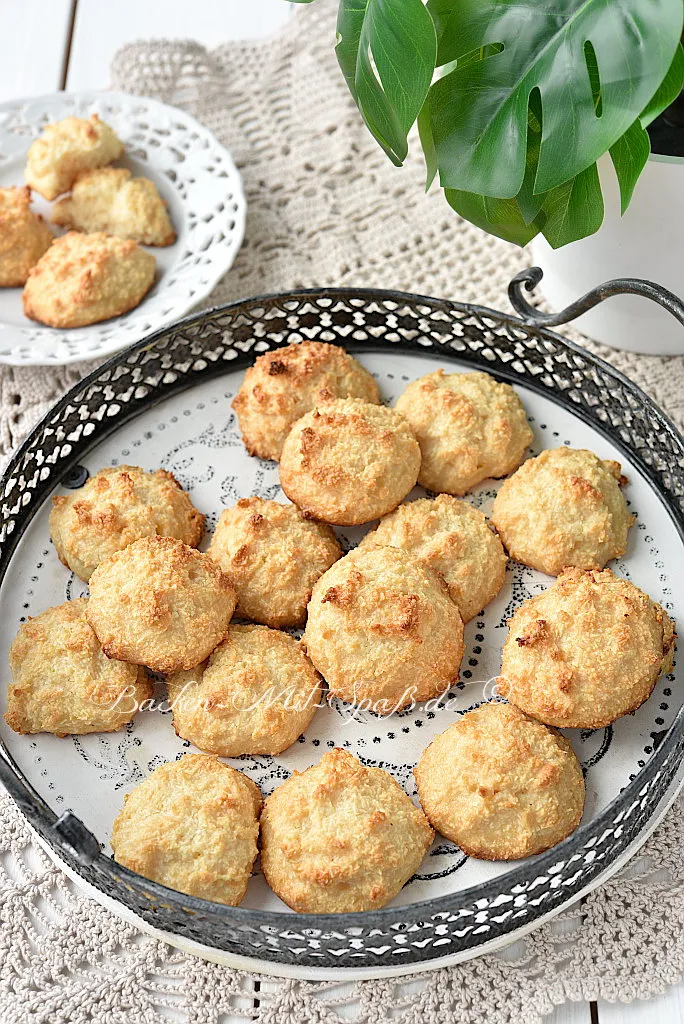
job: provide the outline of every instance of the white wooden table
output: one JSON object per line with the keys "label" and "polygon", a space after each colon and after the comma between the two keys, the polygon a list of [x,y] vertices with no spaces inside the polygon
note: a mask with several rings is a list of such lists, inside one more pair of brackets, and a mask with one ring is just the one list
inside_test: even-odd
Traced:
{"label": "white wooden table", "polygon": [[[114,53],[123,44],[144,38],[191,38],[211,47],[229,39],[255,38],[276,31],[291,14],[291,5],[283,0],[120,0],[114,3],[104,0],[0,0],[3,28],[0,38],[0,101],[53,92],[60,89],[75,90],[109,85],[109,66]],[[658,999],[640,1003],[626,1004],[593,1003],[565,1004],[547,1019],[552,1024],[684,1024],[684,987],[683,983]]]}

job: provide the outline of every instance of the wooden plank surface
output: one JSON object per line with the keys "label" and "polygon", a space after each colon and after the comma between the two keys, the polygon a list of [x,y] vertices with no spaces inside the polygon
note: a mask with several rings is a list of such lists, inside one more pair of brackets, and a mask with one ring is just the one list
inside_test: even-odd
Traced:
{"label": "wooden plank surface", "polygon": [[548,1017],[544,1018],[545,1024],[599,1024],[595,1017],[593,1022],[590,1004],[586,1002],[566,1002],[554,1010]]}
{"label": "wooden plank surface", "polygon": [[[590,1004],[586,1002],[567,1002],[557,1007],[552,1013],[544,1018],[544,1024],[598,1024],[598,1018],[592,1015]],[[337,986],[329,993],[331,997],[341,1002],[331,1006],[331,1010],[344,1019],[348,1017],[350,1024],[355,1021],[358,1014],[358,1003],[351,1002],[346,1007],[342,1001],[346,997],[353,996],[354,987],[352,983]],[[259,982],[260,989],[267,997],[263,1000],[268,1003],[268,995],[276,992],[279,984],[278,980],[262,977]],[[661,1018],[656,1024],[679,1024],[678,1018],[669,1019]],[[613,1018],[609,1024],[616,1024],[619,1019],[621,1024],[632,1024],[631,1018]],[[452,1024],[461,1024],[458,1020]],[[641,1019],[636,1024],[642,1024]]]}
{"label": "wooden plank surface", "polygon": [[0,11],[2,15],[2,28],[0,32],[0,102],[57,91],[61,87],[72,9],[72,0],[0,0]]}
{"label": "wooden plank surface", "polygon": [[624,1003],[610,1003],[604,1000],[600,1000],[597,1005],[600,1024],[684,1024],[684,984],[679,985],[670,987],[662,996],[647,1000],[638,1000],[628,1004]]}
{"label": "wooden plank surface", "polygon": [[142,39],[157,38],[171,39],[190,38],[210,47],[216,46],[223,41],[261,37],[277,30],[290,16],[292,5],[282,0],[163,0],[116,0],[115,4],[100,0],[78,0],[66,87],[70,90],[107,86],[109,82],[109,66],[114,53],[122,44]]}

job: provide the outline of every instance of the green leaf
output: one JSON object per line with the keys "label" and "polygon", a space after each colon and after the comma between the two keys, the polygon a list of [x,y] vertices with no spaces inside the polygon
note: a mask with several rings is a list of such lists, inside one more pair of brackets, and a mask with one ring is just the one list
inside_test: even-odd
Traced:
{"label": "green leaf", "polygon": [[369,0],[341,0],[338,12],[337,31],[339,41],[336,47],[337,58],[351,92],[368,128],[393,162],[400,166],[407,154],[407,144],[396,113],[387,100],[370,64],[368,52],[361,53],[361,37]]}
{"label": "green leaf", "polygon": [[677,48],[673,60],[665,77],[653,96],[640,115],[641,125],[645,128],[677,98],[684,86],[684,49],[681,44]]}
{"label": "green leaf", "polygon": [[557,248],[592,234],[600,228],[604,214],[603,200],[597,168],[595,164],[580,173],[574,178],[549,191],[545,198],[541,213],[546,217],[541,230],[552,247]]}
{"label": "green leaf", "polygon": [[337,27],[339,41],[336,49],[338,60],[352,94],[369,129],[395,164],[402,164],[408,152],[407,135],[424,103],[434,72],[436,56],[436,35],[432,20],[421,0],[340,0]]}
{"label": "green leaf", "polygon": [[591,41],[587,40],[584,45],[585,60],[589,77],[595,114],[598,118],[602,116],[602,107],[601,84],[600,77],[596,55]]}
{"label": "green leaf", "polygon": [[537,223],[527,224],[515,199],[498,199],[458,190],[445,189],[445,196],[449,204],[458,214],[489,233],[520,246],[526,245],[539,231]]}
{"label": "green leaf", "polygon": [[527,143],[525,173],[520,191],[516,197],[517,202],[525,223],[531,224],[537,216],[543,204],[545,198],[543,194],[535,194],[534,187],[542,136],[542,123],[541,100],[539,92],[536,88],[530,96],[527,123]]}
{"label": "green leaf", "polygon": [[425,188],[426,192],[430,189],[438,170],[436,155],[432,134],[430,118],[427,98],[425,103],[421,109],[417,119],[418,129],[426,165],[426,184]]}
{"label": "green leaf", "polygon": [[629,205],[637,182],[650,154],[650,139],[638,118],[624,134],[610,149],[610,155],[619,183],[621,202],[621,213],[623,216]]}
{"label": "green leaf", "polygon": [[[665,78],[679,44],[684,13],[681,0],[441,0],[427,0],[438,31],[438,64],[457,60],[456,68],[431,86],[429,108],[441,182],[445,187],[511,199],[519,193],[525,177],[528,101],[534,87],[540,91],[544,125],[534,189],[537,194],[548,191],[583,173],[625,133],[639,112],[645,108]],[[585,51],[585,43],[590,40],[599,76],[601,117],[597,116],[598,106]],[[502,44],[504,49],[473,63],[470,55],[479,48]],[[469,55],[469,64],[459,66],[459,59]]]}

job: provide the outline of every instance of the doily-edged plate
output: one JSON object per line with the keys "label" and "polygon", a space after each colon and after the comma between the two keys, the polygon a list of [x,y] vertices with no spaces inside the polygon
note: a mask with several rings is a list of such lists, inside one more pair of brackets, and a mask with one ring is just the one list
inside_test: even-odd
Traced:
{"label": "doily-edged plate", "polygon": [[[3,663],[21,620],[87,591],[58,561],[48,535],[49,496],[81,482],[104,465],[129,463],[172,470],[214,527],[220,509],[252,493],[282,500],[277,465],[247,456],[230,405],[246,369],[261,352],[307,338],[335,342],[353,351],[378,381],[383,398],[392,404],[410,381],[441,366],[448,371],[484,370],[514,385],[525,404],[534,433],[532,452],[565,444],[593,449],[603,458],[618,458],[629,480],[625,495],[637,519],[625,556],[612,565],[666,607],[677,623],[684,621],[684,596],[674,584],[684,573],[684,440],[651,400],[613,368],[546,329],[527,325],[513,316],[470,305],[387,291],[325,289],[245,300],[191,317],[114,357],[58,402],[13,458],[2,483],[0,518],[0,657]],[[294,915],[273,895],[257,867],[243,904],[235,909],[181,895],[114,864],[109,844],[111,825],[127,793],[160,763],[181,757],[191,746],[174,734],[167,704],[142,712],[120,733],[74,737],[18,736],[1,723],[0,775],[37,834],[65,866],[105,903],[182,947],[224,962],[296,977],[371,977],[404,973],[463,960],[504,944],[554,915],[606,878],[640,846],[674,794],[684,741],[681,669],[678,664],[637,712],[602,730],[567,732],[585,770],[588,802],[578,831],[548,853],[513,864],[474,861],[441,837],[397,898],[380,911],[349,915]],[[468,709],[492,698],[508,617],[523,600],[549,586],[552,579],[511,562],[503,592],[466,627],[466,650],[459,683],[442,699],[382,719],[333,700],[319,709],[304,737],[279,756],[232,759],[268,794],[295,770],[305,769],[335,744],[392,773],[415,800],[413,768],[426,744]],[[500,483],[488,480],[466,497],[487,512]],[[338,530],[344,548],[356,545],[364,529]]]}
{"label": "doily-edged plate", "polygon": [[[61,365],[88,359],[103,359],[182,317],[208,295],[234,262],[245,232],[246,203],[239,174],[230,155],[210,131],[185,112],[153,100],[114,92],[90,91],[71,94],[61,93],[0,104],[0,187],[22,186],[28,148],[47,124],[71,116],[88,117],[95,112],[115,129],[127,149],[115,166],[127,167],[135,176],[153,179],[168,206],[178,238],[172,247],[147,247],[157,260],[156,283],[140,305],[125,315],[83,328],[58,330],[33,322],[23,315],[20,288],[0,288],[0,363],[19,365]],[[50,204],[34,191],[31,205],[50,223]],[[64,232],[51,226],[57,235]]]}

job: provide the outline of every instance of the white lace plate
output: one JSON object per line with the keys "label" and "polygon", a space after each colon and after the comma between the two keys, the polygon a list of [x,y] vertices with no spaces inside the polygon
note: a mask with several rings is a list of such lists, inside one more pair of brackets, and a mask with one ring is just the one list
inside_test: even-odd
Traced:
{"label": "white lace plate", "polygon": [[[72,115],[86,117],[95,112],[112,126],[126,146],[126,154],[115,164],[154,181],[168,205],[178,238],[173,247],[148,247],[157,259],[156,283],[138,307],[122,316],[84,328],[59,330],[40,325],[23,316],[20,288],[0,288],[0,363],[60,365],[88,359],[104,358],[185,315],[208,295],[232,264],[244,236],[246,207],[240,176],[229,153],[206,128],[185,112],[150,99],[129,96],[123,93],[90,91],[76,94],[59,93],[0,105],[0,187],[24,185],[23,171],[29,146],[47,124]],[[34,192],[33,207],[49,221],[50,204]]]}
{"label": "white lace plate", "polygon": [[[427,709],[424,704],[385,719],[337,702],[320,708],[306,733],[290,749],[275,757],[243,757],[230,762],[253,777],[266,795],[292,772],[316,763],[325,750],[340,744],[368,763],[388,769],[415,800],[412,770],[426,744],[467,709],[492,696],[492,679],[498,674],[507,618],[521,602],[551,584],[551,578],[511,562],[503,592],[466,627],[466,650],[459,682],[446,706]],[[239,370],[206,382],[152,407],[90,451],[84,463],[92,474],[105,465],[127,463],[170,469],[186,487],[212,529],[222,508],[249,494],[286,501],[279,487],[277,464],[248,457],[229,404],[243,377]],[[70,809],[91,829],[107,852],[111,825],[123,802],[123,796],[160,763],[181,757],[191,745],[175,736],[168,711],[143,711],[123,732],[61,739],[50,735],[18,736],[2,723],[2,738],[28,780],[58,813]],[[619,459],[629,480],[625,494],[637,518],[626,555],[611,566],[617,574],[629,578],[669,610],[677,622],[684,620],[684,596],[671,583],[684,574],[684,548],[667,510],[644,477],[608,439],[565,408],[519,386],[534,432],[533,451],[565,444],[593,449],[602,457]],[[636,776],[664,735],[681,705],[681,667],[657,682],[653,695],[637,712],[600,731],[569,730],[567,734],[586,771],[587,797],[584,821],[594,817]],[[19,543],[1,588],[0,658],[6,666],[8,648],[21,621],[67,599],[87,594],[87,588],[61,565],[49,540],[47,504],[39,511]],[[452,844],[439,836],[418,872],[396,899],[395,905],[408,904],[483,883],[510,870],[514,865],[468,859]],[[439,360],[396,353],[362,355],[361,360],[378,380],[384,399],[393,403],[408,381],[434,370]],[[257,870],[249,886],[244,906],[286,912]],[[486,511],[490,508],[498,483],[489,480],[466,498]],[[337,531],[346,549],[354,545],[366,528]],[[455,368],[452,360],[443,364],[447,371]]]}

